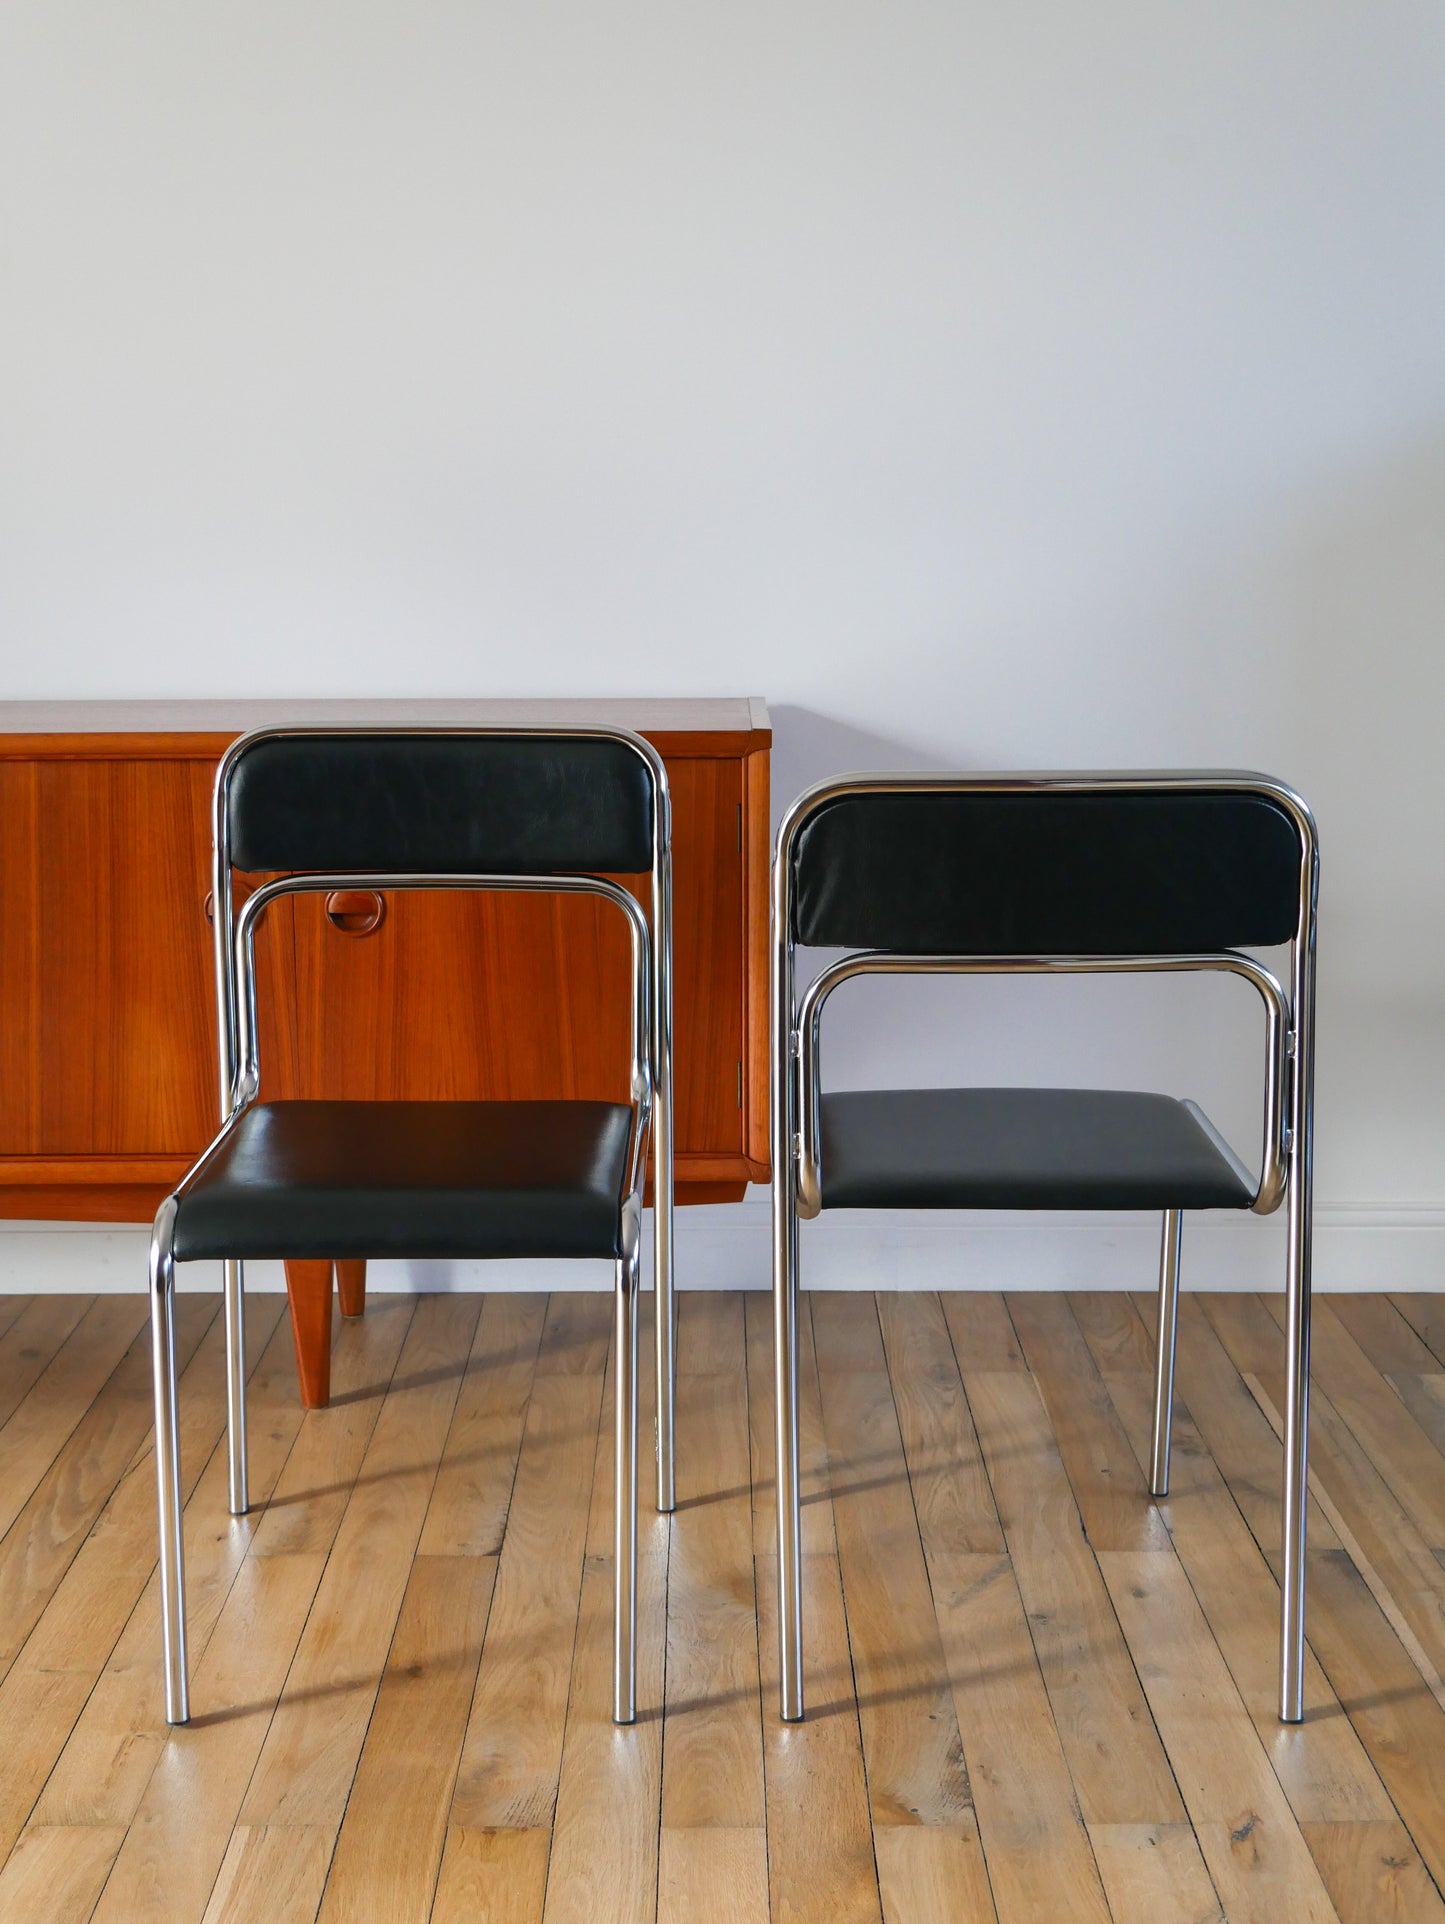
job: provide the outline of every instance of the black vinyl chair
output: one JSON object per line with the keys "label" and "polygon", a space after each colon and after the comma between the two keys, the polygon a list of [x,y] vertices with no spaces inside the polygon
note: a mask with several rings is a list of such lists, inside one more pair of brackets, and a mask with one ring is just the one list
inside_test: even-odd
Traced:
{"label": "black vinyl chair", "polygon": [[[663,1258],[670,1293],[671,1128],[671,978],[669,800],[664,768],[654,749],[635,734],[601,728],[555,730],[260,730],[230,748],[217,771],[214,909],[223,1127],[157,1213],[149,1252],[167,1722],[189,1720],[173,1293],[176,1262],[219,1259],[225,1264],[231,1512],[247,1509],[241,1266],[246,1258],[604,1257],[616,1266],[614,1719],[635,1719],[637,1308],[640,1227],[649,1140],[657,1172],[660,1370],[671,1409],[671,1316],[663,1311]],[[628,1101],[260,1102],[254,936],[264,912],[282,896],[356,888],[582,892],[603,898],[626,918],[632,951],[631,1075]],[[232,917],[232,870],[277,877],[261,883]],[[650,876],[651,913],[609,876]]]}
{"label": "black vinyl chair", "polygon": [[[864,775],[827,782],[803,794],[780,824],[772,875],[772,1150],[781,1712],[791,1722],[803,1717],[797,1329],[798,1221],[833,1207],[1159,1209],[1163,1218],[1151,1491],[1167,1494],[1182,1210],[1272,1211],[1288,1197],[1287,1318],[1280,1719],[1302,1718],[1311,1208],[1312,1077],[1318,844],[1310,810],[1288,787],[1262,775],[1228,773],[1057,775]],[[1228,971],[1253,985],[1265,1006],[1266,1060],[1262,1170],[1256,1181],[1196,1104],[1149,1093],[1011,1088],[820,1092],[820,1019],[829,994],[846,979],[882,973],[1114,973]],[[796,947],[847,950],[796,994]],[[1248,950],[1290,946],[1289,990]]]}

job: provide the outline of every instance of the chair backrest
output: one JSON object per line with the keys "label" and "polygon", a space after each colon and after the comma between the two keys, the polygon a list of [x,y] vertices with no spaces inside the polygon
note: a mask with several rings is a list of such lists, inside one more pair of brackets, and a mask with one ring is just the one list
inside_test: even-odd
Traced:
{"label": "chair backrest", "polygon": [[881,790],[875,777],[822,796],[793,834],[790,890],[793,937],[810,946],[879,949],[897,954],[1036,955],[1156,955],[1282,944],[1294,939],[1300,924],[1303,848],[1300,826],[1272,784],[1243,777],[1142,782],[1137,778],[1081,778],[1066,785],[939,785],[939,779],[898,777]]}
{"label": "chair backrest", "polygon": [[225,815],[230,862],[239,871],[368,870],[398,873],[517,874],[644,873],[654,865],[654,774],[645,745],[620,733],[353,732],[320,730],[262,734],[236,745],[226,775]]}

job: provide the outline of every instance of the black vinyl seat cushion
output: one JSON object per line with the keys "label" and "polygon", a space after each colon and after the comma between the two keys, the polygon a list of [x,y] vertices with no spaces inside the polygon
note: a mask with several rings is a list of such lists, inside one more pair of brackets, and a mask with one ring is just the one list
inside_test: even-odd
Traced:
{"label": "black vinyl seat cushion", "polygon": [[826,1208],[890,1207],[1088,1209],[1249,1208],[1256,1190],[1251,1178],[1194,1105],[1151,1093],[1017,1088],[837,1092],[820,1098],[821,1207]]}
{"label": "black vinyl seat cushion", "polygon": [[293,1100],[254,1104],[181,1196],[175,1227],[175,1259],[349,1257],[619,1257],[621,1251],[621,1207],[633,1110],[599,1101],[358,1102]]}

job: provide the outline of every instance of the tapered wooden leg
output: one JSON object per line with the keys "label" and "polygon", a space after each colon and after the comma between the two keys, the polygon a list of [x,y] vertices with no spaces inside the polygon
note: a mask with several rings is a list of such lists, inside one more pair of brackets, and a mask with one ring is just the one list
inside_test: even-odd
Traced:
{"label": "tapered wooden leg", "polygon": [[329,1401],[332,1320],[332,1264],[329,1259],[313,1260],[288,1260],[285,1264],[287,1287],[302,1406],[309,1408],[325,1408]]}
{"label": "tapered wooden leg", "polygon": [[337,1290],[341,1312],[344,1317],[351,1318],[364,1316],[366,1297],[366,1259],[336,1259],[335,1266]]}

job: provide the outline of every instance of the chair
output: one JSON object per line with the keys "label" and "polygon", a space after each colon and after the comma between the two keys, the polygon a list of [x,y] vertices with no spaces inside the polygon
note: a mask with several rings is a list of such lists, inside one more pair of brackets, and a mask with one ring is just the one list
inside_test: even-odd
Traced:
{"label": "chair", "polygon": [[[1287,1325],[1280,1715],[1286,1723],[1302,1718],[1311,1207],[1312,1078],[1318,842],[1309,808],[1282,783],[1250,773],[860,776],[822,783],[801,796],[780,824],[772,875],[772,1166],[781,1712],[791,1722],[803,1717],[797,1317],[798,1221],[833,1207],[1160,1209],[1163,1223],[1150,1490],[1167,1494],[1182,1210],[1196,1208],[1272,1211],[1288,1196]],[[899,973],[1114,973],[1223,970],[1248,981],[1264,1001],[1266,1061],[1262,1169],[1257,1182],[1196,1104],[1154,1094],[1044,1089],[953,1089],[820,1093],[820,1018],[833,989],[856,976]],[[796,994],[797,946],[847,950]],[[1263,963],[1238,951],[1290,945],[1289,993]]]}
{"label": "chair", "polygon": [[[248,1508],[242,1310],[245,1258],[605,1257],[614,1263],[616,1292],[616,1452],[614,1718],[635,1719],[637,1307],[640,1225],[649,1138],[654,1148],[659,1412],[659,1493],[671,1503],[672,1324],[671,939],[669,798],[664,767],[650,744],[620,729],[259,730],[236,742],[219,765],[215,791],[214,918],[223,1128],[157,1213],[149,1252],[167,1722],[189,1720],[173,1301],[175,1263],[206,1259],[224,1262],[231,1513]],[[583,892],[610,902],[628,921],[632,959],[631,1081],[629,1101],[260,1102],[254,935],[267,908],[286,895],[360,888]],[[614,879],[617,873],[650,877],[650,914]],[[264,879],[233,915],[232,868]]]}

